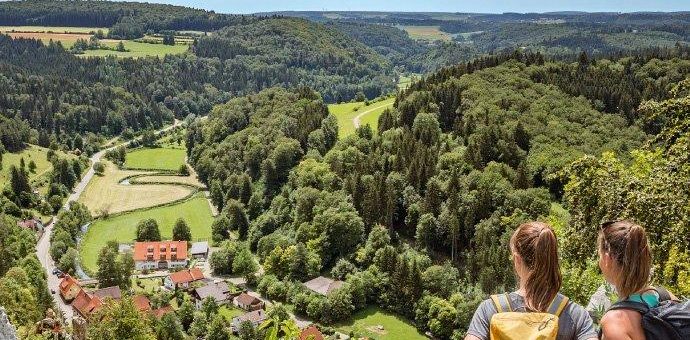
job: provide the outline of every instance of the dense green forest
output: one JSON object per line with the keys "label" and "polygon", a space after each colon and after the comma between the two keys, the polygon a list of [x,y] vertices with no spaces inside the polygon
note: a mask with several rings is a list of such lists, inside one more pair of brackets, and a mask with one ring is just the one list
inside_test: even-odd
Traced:
{"label": "dense green forest", "polygon": [[254,19],[245,16],[222,14],[180,6],[135,2],[47,0],[37,1],[9,1],[0,3],[0,24],[16,26],[63,26],[86,27],[105,27],[110,28],[109,36],[115,38],[138,38],[148,31],[158,32],[164,30],[188,30],[213,31],[226,26],[247,22]]}
{"label": "dense green forest", "polygon": [[[515,286],[512,268],[508,263],[507,239],[515,226],[529,219],[547,219],[565,237],[565,293],[584,304],[601,281],[590,260],[594,255],[592,233],[574,237],[574,230],[594,227],[601,218],[634,214],[605,208],[623,198],[614,194],[621,185],[633,185],[635,178],[622,178],[627,165],[638,161],[651,136],[664,136],[668,130],[678,130],[678,120],[665,113],[648,114],[649,109],[668,106],[654,103],[674,96],[673,86],[688,75],[687,61],[675,58],[682,50],[664,54],[670,59],[656,59],[650,55],[631,58],[590,60],[585,55],[576,63],[548,62],[541,55],[516,53],[484,58],[443,70],[426,77],[398,96],[395,107],[380,116],[378,132],[362,126],[356,133],[333,144],[322,112],[294,130],[279,133],[289,139],[266,138],[261,126],[282,125],[288,118],[258,114],[273,107],[269,99],[274,90],[216,107],[207,122],[198,122],[189,132],[187,145],[194,166],[210,185],[214,202],[225,209],[214,225],[214,240],[222,241],[235,229],[243,242],[223,241],[224,256],[234,257],[247,247],[258,254],[267,273],[258,282],[258,290],[268,297],[294,305],[297,312],[326,324],[343,320],[371,303],[413,319],[417,327],[442,338],[461,337],[475,308],[486,294]],[[299,283],[324,272],[347,282],[343,288],[325,298],[308,292]],[[592,158],[603,154],[606,161],[616,154],[620,159],[614,169],[619,169],[620,186],[597,185],[609,176],[584,166],[597,167]],[[657,275],[660,282],[685,285],[687,267],[679,276],[668,274],[681,264],[687,250],[679,247],[670,263],[663,254],[657,260],[671,270]],[[584,193],[593,191],[575,176],[598,176],[591,185],[602,191],[601,198],[586,198],[587,206],[581,206]],[[630,95],[631,109],[619,104],[618,91]],[[221,273],[232,273],[218,258],[210,262]],[[558,204],[565,193],[564,207],[574,212],[573,218]],[[653,198],[648,206],[679,192]],[[261,116],[260,125],[254,124],[252,112]],[[665,139],[677,140],[676,132]],[[681,222],[670,228],[683,228]],[[608,86],[619,81],[619,88]],[[606,101],[618,101],[607,107]],[[229,122],[247,122],[239,126]],[[664,241],[655,239],[655,247]]]}

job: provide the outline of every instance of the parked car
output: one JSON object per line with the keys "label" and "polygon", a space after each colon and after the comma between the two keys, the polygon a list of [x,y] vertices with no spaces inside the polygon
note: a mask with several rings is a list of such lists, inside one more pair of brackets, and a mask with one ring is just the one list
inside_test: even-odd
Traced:
{"label": "parked car", "polygon": [[50,291],[52,295],[53,293],[53,295],[57,293],[54,291],[56,290],[52,289]]}
{"label": "parked car", "polygon": [[61,271],[56,269],[56,271],[55,275],[59,278],[62,278],[66,275]]}
{"label": "parked car", "polygon": [[54,268],[52,272],[53,275],[57,275],[60,270],[58,268]]}

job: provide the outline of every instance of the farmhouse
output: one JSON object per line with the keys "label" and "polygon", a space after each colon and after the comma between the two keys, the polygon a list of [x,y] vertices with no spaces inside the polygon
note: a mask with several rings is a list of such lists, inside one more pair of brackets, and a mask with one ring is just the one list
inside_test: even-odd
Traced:
{"label": "farmhouse", "polygon": [[45,229],[41,221],[37,219],[33,218],[29,219],[27,219],[20,221],[17,222],[17,225],[23,228],[29,229],[35,232],[41,232]]}
{"label": "farmhouse", "polygon": [[135,266],[137,270],[142,270],[163,269],[184,267],[188,264],[187,249],[187,241],[163,241],[161,242],[135,242],[134,247],[134,254]]}
{"label": "farmhouse", "polygon": [[67,273],[62,279],[59,285],[60,294],[63,299],[67,302],[73,301],[82,289],[77,280],[72,277]]}
{"label": "farmhouse", "polygon": [[304,286],[313,291],[324,296],[337,289],[341,287],[344,283],[343,281],[339,281],[328,278],[321,276],[318,277],[304,283],[303,282]]}
{"label": "farmhouse", "polygon": [[151,311],[151,309],[150,300],[144,295],[137,295],[133,297],[133,302],[137,309],[142,312],[146,312]]}
{"label": "farmhouse", "polygon": [[86,319],[92,314],[98,311],[103,305],[108,298],[118,300],[121,298],[121,291],[119,287],[115,286],[97,290],[89,293],[82,289],[80,291],[72,303],[73,310]]}
{"label": "farmhouse", "polygon": [[203,272],[198,268],[193,268],[191,269],[185,269],[178,272],[172,273],[165,277],[164,282],[164,286],[170,290],[174,290],[180,288],[184,289],[189,288],[190,284],[197,281],[204,279]]}
{"label": "farmhouse", "polygon": [[249,311],[253,311],[263,309],[264,303],[259,299],[246,293],[242,293],[234,298],[233,301],[234,305],[242,309]]}
{"label": "farmhouse", "polygon": [[248,321],[252,323],[254,327],[258,327],[267,318],[265,312],[260,309],[255,311],[249,312],[240,316],[233,318],[231,323],[232,333],[239,333],[240,326],[243,322]]}
{"label": "farmhouse", "polygon": [[169,313],[174,313],[174,310],[172,306],[168,305],[163,307],[162,307],[152,311],[152,313],[155,317],[159,319],[161,318],[165,315]]}
{"label": "farmhouse", "polygon": [[208,242],[197,242],[193,243],[190,249],[190,253],[192,258],[201,259],[201,258],[206,259],[209,251]]}
{"label": "farmhouse", "polygon": [[217,283],[210,283],[204,286],[194,289],[192,295],[195,299],[197,308],[201,308],[203,300],[210,297],[215,300],[216,304],[220,305],[224,305],[228,303],[230,299],[230,290],[228,284],[225,282],[219,282]]}

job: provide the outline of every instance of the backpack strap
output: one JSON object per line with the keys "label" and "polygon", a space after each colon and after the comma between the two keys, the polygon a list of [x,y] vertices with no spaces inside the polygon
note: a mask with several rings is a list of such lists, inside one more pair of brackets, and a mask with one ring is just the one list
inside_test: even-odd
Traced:
{"label": "backpack strap", "polygon": [[663,287],[659,286],[660,287],[655,287],[654,290],[658,293],[659,297],[659,302],[668,301],[673,300],[673,299],[669,291]]}
{"label": "backpack strap", "polygon": [[513,312],[512,308],[508,294],[509,293],[504,293],[506,294],[501,294],[491,295],[491,299],[498,313]]}
{"label": "backpack strap", "polygon": [[559,316],[565,308],[569,301],[569,298],[559,293],[557,293],[547,310],[547,312],[554,315]]}
{"label": "backpack strap", "polygon": [[632,310],[636,311],[643,315],[649,312],[649,307],[647,304],[635,301],[623,300],[624,301],[619,301],[613,304],[608,310],[617,310],[621,309]]}

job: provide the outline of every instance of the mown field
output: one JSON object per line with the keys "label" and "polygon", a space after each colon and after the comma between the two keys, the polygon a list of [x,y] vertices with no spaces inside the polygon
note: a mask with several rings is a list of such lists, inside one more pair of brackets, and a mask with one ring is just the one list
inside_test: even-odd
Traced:
{"label": "mown field", "polygon": [[138,171],[120,170],[113,163],[106,161],[102,161],[106,168],[103,176],[94,176],[78,200],[85,204],[93,214],[99,215],[102,212],[106,211],[110,214],[149,207],[170,202],[181,199],[190,194],[193,190],[192,188],[176,185],[155,184],[137,185],[127,185],[119,183],[125,178],[132,175],[145,174],[149,172],[143,171]]}
{"label": "mown field", "polygon": [[136,149],[126,154],[125,168],[137,169],[168,170],[176,171],[185,163],[186,151],[182,148],[173,148],[168,147],[164,148],[146,148]]}
{"label": "mown field", "polygon": [[[47,155],[48,149],[34,145],[28,145],[25,149],[17,153],[6,153],[2,155],[2,168],[0,171],[0,187],[3,187],[9,183],[10,169],[12,165],[19,167],[23,157],[28,171],[29,162],[33,160],[36,165],[35,171],[29,173],[29,178],[33,185],[37,186],[37,189],[42,192],[47,190],[46,186],[47,182],[45,177],[52,169],[52,165],[47,159]],[[61,158],[76,158],[76,156],[58,151],[55,153]]]}
{"label": "mown field", "polygon": [[[414,340],[423,340],[428,338],[420,332],[412,325],[401,317],[384,311],[378,307],[369,307],[356,313],[347,321],[339,323],[334,326],[338,331],[348,335],[352,331],[358,336],[365,336],[371,339],[384,340],[395,340],[399,339]],[[383,326],[382,330],[378,329],[378,325]]]}
{"label": "mown field", "polygon": [[105,246],[107,242],[112,240],[122,243],[132,243],[135,237],[136,225],[143,219],[152,218],[157,221],[163,239],[170,239],[172,235],[172,229],[175,222],[178,218],[184,218],[191,230],[193,239],[202,239],[209,240],[211,236],[211,225],[213,221],[208,201],[203,195],[199,194],[193,198],[178,204],[129,213],[105,219],[95,220],[80,243],[80,252],[81,262],[84,269],[93,272],[98,268],[96,264],[99,251]]}
{"label": "mown field", "polygon": [[382,101],[371,103],[367,106],[364,102],[355,102],[329,105],[329,111],[337,117],[339,128],[339,138],[343,138],[355,132],[354,118],[361,114],[360,123],[362,126],[368,124],[369,124],[375,132],[378,126],[378,118],[385,109],[391,107],[396,99],[390,98]]}
{"label": "mown field", "polygon": [[409,33],[410,39],[419,40],[434,41],[439,40],[444,41],[448,41],[452,40],[452,35],[445,32],[441,31],[439,26],[401,26],[399,27]]}
{"label": "mown field", "polygon": [[[103,56],[130,57],[137,58],[141,57],[154,56],[162,57],[169,54],[179,54],[184,53],[189,49],[189,45],[173,45],[153,44],[126,40],[122,40],[123,43],[127,52],[120,52],[112,50],[88,50],[79,56],[85,57],[94,56],[103,57]],[[118,40],[102,40],[101,44],[105,45],[112,48],[116,47],[120,41]]]}

